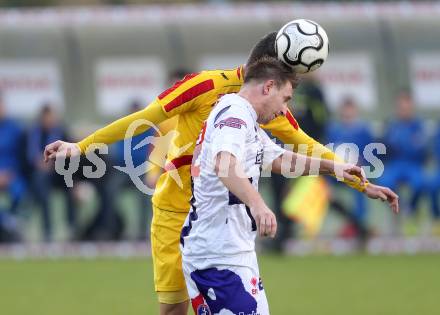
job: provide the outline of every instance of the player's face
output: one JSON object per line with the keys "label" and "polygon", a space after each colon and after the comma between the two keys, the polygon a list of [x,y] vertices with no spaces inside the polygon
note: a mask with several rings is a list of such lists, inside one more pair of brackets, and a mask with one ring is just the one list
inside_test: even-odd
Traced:
{"label": "player's face", "polygon": [[267,124],[272,120],[279,116],[285,115],[288,108],[288,104],[292,97],[293,89],[291,84],[288,80],[284,85],[278,87],[274,85],[270,90],[266,103],[264,107],[264,112],[260,116],[258,122],[262,124]]}

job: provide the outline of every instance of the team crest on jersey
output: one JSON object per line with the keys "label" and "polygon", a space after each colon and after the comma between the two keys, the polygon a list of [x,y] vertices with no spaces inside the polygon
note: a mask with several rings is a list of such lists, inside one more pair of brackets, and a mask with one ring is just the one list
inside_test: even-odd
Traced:
{"label": "team crest on jersey", "polygon": [[210,315],[212,314],[210,310],[208,305],[206,304],[200,304],[197,309],[197,313],[195,314],[200,315]]}
{"label": "team crest on jersey", "polygon": [[247,126],[246,122],[241,119],[233,117],[229,117],[227,118],[222,120],[214,125],[215,128],[219,127],[221,129],[226,126],[229,127],[239,129],[241,129],[242,126],[247,127]]}

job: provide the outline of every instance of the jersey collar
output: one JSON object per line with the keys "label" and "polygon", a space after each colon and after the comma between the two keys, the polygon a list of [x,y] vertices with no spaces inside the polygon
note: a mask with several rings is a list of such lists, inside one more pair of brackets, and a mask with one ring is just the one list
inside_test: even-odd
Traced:
{"label": "jersey collar", "polygon": [[249,102],[249,101],[238,94],[235,95],[240,98],[243,102],[238,104],[242,104],[245,105],[247,109],[248,109],[251,114],[254,121],[258,121],[257,120],[258,117],[256,112],[253,107]]}

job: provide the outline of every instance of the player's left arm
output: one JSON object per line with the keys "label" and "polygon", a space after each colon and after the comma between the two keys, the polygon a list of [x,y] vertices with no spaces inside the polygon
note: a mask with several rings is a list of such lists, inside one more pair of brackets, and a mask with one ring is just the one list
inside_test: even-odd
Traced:
{"label": "player's left arm", "polygon": [[[287,169],[295,174],[299,176],[302,175],[318,174],[323,175],[327,174],[334,175],[339,179],[342,179],[346,182],[352,182],[356,180],[360,180],[362,184],[365,183],[365,175],[361,167],[348,163],[342,163],[331,160],[322,159],[311,157],[294,152],[286,151],[272,162],[272,171],[281,174]],[[365,195],[372,199],[379,199],[384,202],[388,202],[389,206],[395,213],[399,212],[399,196],[389,188],[369,183],[364,190]],[[318,166],[316,170],[312,169],[314,165]],[[299,166],[300,170],[295,169]]]}
{"label": "player's left arm", "polygon": [[272,162],[272,172],[283,174],[286,170],[298,176],[317,175],[336,175],[340,180],[353,181],[355,177],[359,178],[363,184],[366,181],[365,174],[362,168],[353,164],[336,162],[333,160],[317,158],[290,151],[286,151]]}
{"label": "player's left arm", "polygon": [[[345,162],[329,149],[308,135],[302,130],[289,110],[285,116],[280,116],[265,125],[260,126],[270,131],[272,135],[276,137],[285,143],[292,146],[291,148],[293,152],[298,152],[310,156],[316,157],[341,163]],[[343,180],[344,183],[353,188],[361,192],[363,192],[369,184],[368,180],[364,182],[361,179],[355,176],[352,180]]]}
{"label": "player's left arm", "polygon": [[262,133],[262,140],[264,147],[263,164],[263,168],[271,167],[271,171],[283,175],[286,171],[297,176],[310,175],[336,175],[338,179],[342,180],[353,181],[355,177],[359,178],[364,183],[366,179],[365,174],[361,167],[347,163],[342,163],[329,159],[325,159],[313,157],[295,152],[285,150],[270,140],[266,133]]}
{"label": "player's left arm", "polygon": [[[297,175],[320,174],[327,174],[334,175],[348,184],[353,183],[358,183],[358,185],[364,187],[363,191],[365,195],[372,199],[379,199],[388,203],[394,213],[399,213],[399,198],[397,194],[387,187],[375,185],[371,183],[365,186],[366,180],[365,175],[362,169],[356,165],[340,162],[335,154],[329,156],[320,158],[310,157],[314,151],[307,150],[308,155],[298,153],[284,150],[275,144],[265,134],[265,152],[264,159],[268,159],[263,166],[267,167],[270,163],[273,172],[280,173],[287,170]],[[318,142],[309,140],[309,144],[314,145]],[[322,145],[318,143],[323,151],[324,148]],[[299,172],[295,169],[300,165]],[[303,140],[300,143],[308,143]],[[313,170],[315,164],[317,169]]]}

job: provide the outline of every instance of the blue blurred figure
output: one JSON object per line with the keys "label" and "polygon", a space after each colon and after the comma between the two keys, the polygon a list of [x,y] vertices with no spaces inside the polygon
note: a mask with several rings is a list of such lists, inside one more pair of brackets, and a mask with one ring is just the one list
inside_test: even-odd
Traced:
{"label": "blue blurred figure", "polygon": [[[367,145],[373,142],[373,137],[368,125],[360,120],[358,107],[353,98],[345,98],[342,103],[339,113],[339,120],[333,122],[329,124],[326,134],[327,138],[327,143],[334,143],[335,150],[339,147],[338,151],[343,148],[351,153],[348,159],[353,163],[360,165],[367,165],[363,155],[364,150]],[[359,222],[365,224],[367,213],[366,199],[365,195],[353,189],[352,191],[355,203],[354,215]],[[350,156],[355,153],[344,146],[351,146],[356,145],[358,149],[358,156]],[[342,158],[347,159],[347,156]]]}
{"label": "blue blurred figure", "polygon": [[[5,105],[0,94],[0,192],[5,192],[9,201],[6,211],[1,211],[5,209],[0,209],[0,230],[5,229],[10,230],[15,229],[15,218],[18,206],[24,195],[26,186],[22,173],[23,165],[23,153],[24,140],[22,131],[18,123],[14,120],[7,117]],[[6,236],[3,239],[8,240]]]}
{"label": "blue blurred figure", "polygon": [[[133,189],[136,195],[139,215],[139,229],[137,238],[141,240],[148,238],[149,222],[151,218],[148,218],[148,214],[152,213],[151,206],[151,196],[145,194],[136,187],[128,175],[119,171],[113,171],[110,179],[109,186],[111,196],[118,196],[122,189]],[[154,128],[151,128],[145,132],[131,138],[131,150],[130,152],[132,161],[135,168],[142,164],[147,160],[151,147],[148,145],[135,149],[134,148],[148,136],[154,136],[155,132]],[[127,157],[124,151],[124,141],[118,141],[113,147],[111,154],[111,158],[114,165],[121,166],[125,166]],[[130,105],[130,113],[133,113],[142,109],[143,109],[142,103],[135,100]],[[113,206],[117,204],[116,199],[113,204]],[[143,180],[145,183],[145,176],[143,176]]]}
{"label": "blue blurred figure", "polygon": [[440,190],[440,125],[436,131],[433,140],[433,153],[436,164],[436,171],[427,180],[427,188],[430,194],[432,216],[434,220],[434,224],[435,234],[440,235],[440,210],[438,197]]}
{"label": "blue blurred figure", "polygon": [[388,123],[385,130],[383,140],[387,150],[384,173],[381,179],[381,184],[389,187],[394,190],[401,184],[407,184],[411,191],[411,195],[409,203],[409,213],[414,214],[419,199],[424,185],[424,174],[423,170],[424,162],[427,156],[427,135],[425,130],[423,121],[415,115],[415,110],[413,101],[409,92],[405,90],[400,92],[397,98],[396,111],[396,115],[395,119]]}
{"label": "blue blurred figure", "polygon": [[41,206],[44,241],[52,241],[52,227],[50,205],[51,192],[54,188],[58,188],[62,190],[66,198],[67,219],[70,237],[74,237],[76,232],[76,215],[73,198],[73,191],[65,185],[63,177],[55,172],[53,165],[44,162],[43,157],[43,152],[46,145],[58,139],[69,139],[65,129],[62,126],[51,104],[47,103],[42,105],[38,120],[29,130],[27,141],[27,159],[32,169],[31,182],[32,192],[36,199],[37,203]]}

